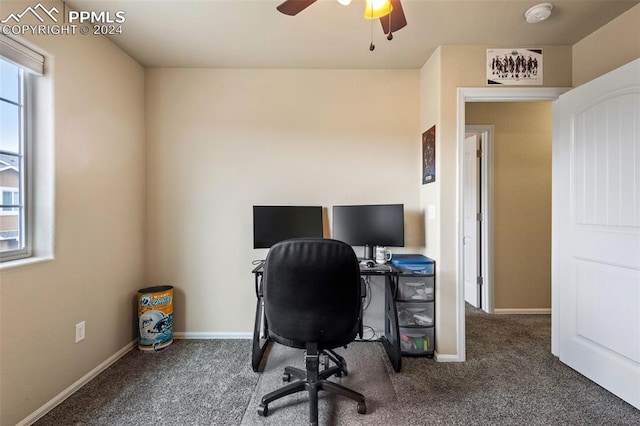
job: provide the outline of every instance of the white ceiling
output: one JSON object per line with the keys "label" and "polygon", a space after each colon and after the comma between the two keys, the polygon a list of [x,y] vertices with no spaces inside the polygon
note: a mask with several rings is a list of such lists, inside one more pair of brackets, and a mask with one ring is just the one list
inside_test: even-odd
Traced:
{"label": "white ceiling", "polygon": [[[418,69],[439,45],[487,45],[493,47],[538,47],[546,45],[572,45],[640,1],[594,0],[553,0],[553,12],[549,20],[536,24],[525,23],[524,12],[530,7],[541,2],[536,0],[468,1],[402,0],[408,26],[395,33],[393,41],[387,41],[379,22],[363,19],[364,0],[353,0],[350,6],[342,6],[335,0],[320,0],[294,17],[280,14],[275,7],[284,0],[69,0],[67,4],[77,10],[125,12],[126,21],[122,26],[123,34],[110,37],[114,42],[143,65],[149,67],[277,68]],[[369,52],[372,30],[376,50]]]}

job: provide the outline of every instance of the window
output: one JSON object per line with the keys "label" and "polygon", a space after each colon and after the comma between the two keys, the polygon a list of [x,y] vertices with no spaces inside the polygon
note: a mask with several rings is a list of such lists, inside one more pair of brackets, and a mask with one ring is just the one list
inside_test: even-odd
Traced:
{"label": "window", "polygon": [[0,215],[4,213],[11,215],[15,215],[19,210],[18,208],[9,206],[14,205],[19,205],[19,197],[20,191],[16,188],[4,188],[0,188],[2,189],[2,202],[3,207],[0,211]]}
{"label": "window", "polygon": [[44,59],[41,55],[3,35],[0,39],[0,261],[13,260],[30,256],[31,252],[30,240],[33,226],[30,220],[30,191],[31,174],[30,166],[31,144],[29,127],[31,106],[29,105],[32,80],[36,75],[42,75]]}
{"label": "window", "polygon": [[3,259],[19,257],[29,254],[29,246],[27,238],[26,219],[27,208],[25,201],[28,195],[26,189],[26,165],[25,96],[25,79],[24,72],[20,67],[0,58],[0,187],[2,194],[0,209],[0,255]]}

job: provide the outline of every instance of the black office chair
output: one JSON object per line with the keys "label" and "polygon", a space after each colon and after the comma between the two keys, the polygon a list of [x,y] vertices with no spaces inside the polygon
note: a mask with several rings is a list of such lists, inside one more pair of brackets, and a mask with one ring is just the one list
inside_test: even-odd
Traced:
{"label": "black office chair", "polygon": [[[294,239],[275,244],[269,251],[264,268],[264,309],[270,337],[273,341],[287,346],[306,350],[305,361],[307,371],[292,367],[286,367],[283,376],[284,381],[290,381],[292,377],[297,380],[262,397],[258,410],[260,416],[268,415],[268,404],[284,396],[307,390],[309,395],[310,425],[318,425],[318,391],[322,390],[342,395],[357,401],[357,413],[366,414],[365,399],[363,395],[327,379],[334,375],[339,377],[348,375],[346,361],[332,350],[352,342],[361,328],[361,285],[358,260],[352,248],[343,242],[329,239]],[[329,368],[329,359],[336,365]]]}

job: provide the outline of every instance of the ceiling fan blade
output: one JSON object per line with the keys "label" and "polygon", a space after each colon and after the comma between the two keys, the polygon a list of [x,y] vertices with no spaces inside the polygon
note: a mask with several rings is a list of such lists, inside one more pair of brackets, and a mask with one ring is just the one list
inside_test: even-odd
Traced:
{"label": "ceiling fan blade", "polygon": [[315,2],[317,0],[287,0],[277,6],[277,10],[286,15],[294,16]]}
{"label": "ceiling fan blade", "polygon": [[392,5],[393,7],[392,12],[388,15],[380,18],[384,33],[387,34],[395,32],[407,25],[407,23],[400,0],[391,0]]}

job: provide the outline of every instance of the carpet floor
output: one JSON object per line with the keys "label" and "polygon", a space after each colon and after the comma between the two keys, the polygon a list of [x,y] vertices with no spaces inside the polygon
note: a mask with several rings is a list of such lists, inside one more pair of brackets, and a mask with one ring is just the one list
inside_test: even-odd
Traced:
{"label": "carpet floor", "polygon": [[[357,415],[355,403],[344,398],[322,393],[319,408],[320,425],[635,425],[640,425],[640,411],[621,400],[560,362],[550,352],[550,317],[546,315],[489,315],[469,308],[467,315],[467,363],[444,363],[425,358],[404,357],[401,373],[394,373],[380,343],[354,343],[341,353],[348,361],[350,376],[335,380],[366,395],[367,415]],[[308,407],[304,393],[289,396],[270,404],[269,417],[258,417],[256,410],[261,396],[282,386],[281,374],[285,365],[303,366],[303,352],[277,345],[272,346],[262,373],[254,373],[250,367],[251,342],[247,340],[178,340],[165,351],[155,354],[132,351],[38,421],[35,425],[134,425],[145,424],[168,425],[303,425],[308,423]]]}
{"label": "carpet floor", "polygon": [[250,340],[176,340],[170,347],[158,353],[141,352],[134,349],[34,424],[39,426],[106,425],[232,425],[240,423],[259,378],[250,367],[251,345]]}

